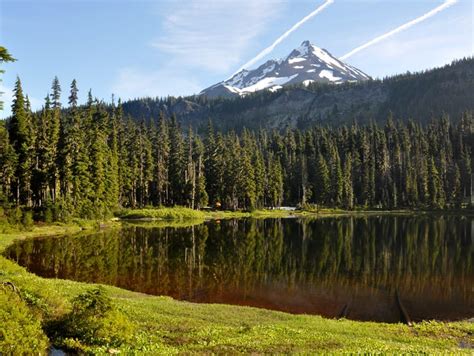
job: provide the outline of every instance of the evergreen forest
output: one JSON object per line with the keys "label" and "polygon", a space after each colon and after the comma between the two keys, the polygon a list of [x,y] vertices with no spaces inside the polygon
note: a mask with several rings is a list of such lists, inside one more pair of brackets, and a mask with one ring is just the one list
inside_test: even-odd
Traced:
{"label": "evergreen forest", "polygon": [[355,123],[334,127],[317,125],[305,130],[287,128],[282,131],[264,129],[221,132],[214,129],[211,117],[205,133],[196,134],[191,127],[181,127],[178,117],[162,114],[139,122],[124,114],[121,102],[108,104],[93,98],[90,91],[86,103],[79,106],[77,82],[71,82],[68,95],[63,95],[59,80],[55,78],[42,110],[33,112],[20,80],[16,82],[11,118],[0,123],[0,203],[5,208],[21,208],[32,213],[36,219],[66,221],[72,217],[94,218],[104,217],[121,208],[137,208],[153,206],[185,206],[195,209],[210,207],[231,210],[248,210],[283,206],[388,209],[410,208],[429,209],[459,208],[471,195],[472,150],[474,141],[474,119],[471,110],[452,121],[446,114],[423,125],[414,120],[404,121],[389,114],[383,125],[374,122],[362,125]]}

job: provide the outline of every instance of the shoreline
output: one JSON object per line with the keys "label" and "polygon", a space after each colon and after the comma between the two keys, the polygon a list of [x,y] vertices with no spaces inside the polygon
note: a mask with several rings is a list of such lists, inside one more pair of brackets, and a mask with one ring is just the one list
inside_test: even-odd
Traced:
{"label": "shoreline", "polygon": [[[206,220],[221,219],[244,218],[277,218],[300,217],[316,218],[321,217],[356,216],[391,215],[465,215],[469,216],[474,215],[474,209],[435,210],[407,209],[385,210],[348,210],[324,208],[316,210],[303,210],[263,209],[254,210],[250,212],[242,211],[208,210],[195,210],[188,208],[177,207],[175,208],[130,209],[117,214],[116,218],[119,221],[135,221],[139,220],[146,221],[161,221],[182,220],[201,219]],[[167,213],[160,214],[164,209]],[[174,210],[176,213],[173,217]]]}
{"label": "shoreline", "polygon": [[[130,320],[136,329],[133,342],[122,345],[117,349],[124,352],[138,353],[147,351],[155,353],[229,352],[259,353],[264,352],[286,353],[293,352],[310,352],[316,349],[328,352],[441,352],[467,353],[472,352],[474,324],[468,321],[448,322],[427,322],[415,323],[412,327],[402,324],[391,324],[345,320],[328,319],[315,315],[304,315],[290,314],[264,309],[223,304],[204,304],[175,300],[169,297],[148,295],[130,291],[107,285],[102,285],[113,302]],[[40,277],[28,272],[22,267],[1,255],[5,249],[19,239],[64,235],[125,227],[128,221],[115,219],[101,221],[78,221],[74,224],[63,224],[36,226],[31,231],[0,234],[0,281],[13,283],[19,290],[27,292],[48,306],[49,312],[34,312],[35,318],[46,320],[52,315],[59,315],[70,309],[71,298],[96,286],[95,284]],[[291,214],[272,215],[258,214],[246,216],[237,216],[233,213],[212,214],[203,220],[246,217],[266,218],[295,216]],[[166,226],[190,223],[192,219],[165,220],[152,220]],[[336,215],[363,215],[384,214],[378,211],[368,213],[359,211],[355,214],[340,213]],[[100,347],[88,346],[87,352],[97,353],[107,351]],[[301,217],[329,217],[335,214],[307,214]],[[413,212],[397,211],[389,214],[407,214]],[[351,333],[351,340],[347,339],[347,332]]]}

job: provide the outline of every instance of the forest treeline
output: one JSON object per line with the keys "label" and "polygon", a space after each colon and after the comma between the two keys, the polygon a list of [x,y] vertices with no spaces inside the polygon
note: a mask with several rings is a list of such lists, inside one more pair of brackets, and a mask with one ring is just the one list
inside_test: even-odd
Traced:
{"label": "forest treeline", "polygon": [[196,135],[191,128],[182,128],[176,117],[159,116],[139,123],[123,114],[121,103],[109,105],[92,98],[90,91],[86,105],[79,105],[76,81],[72,82],[67,100],[67,108],[63,108],[59,80],[55,78],[42,110],[33,113],[18,78],[15,86],[11,117],[0,125],[0,202],[5,207],[21,207],[34,211],[38,218],[65,220],[73,216],[90,218],[105,216],[122,207],[169,206],[180,205],[199,209],[207,206],[251,210],[256,208],[311,204],[348,209],[359,207],[392,209],[405,207],[428,208],[442,208],[459,207],[470,194],[474,125],[473,112],[466,112],[453,125],[446,115],[424,126],[414,121],[403,123],[389,116],[384,126],[372,124],[362,126],[355,124],[333,128],[317,126],[307,130],[289,129],[284,132],[264,130],[221,133],[215,130],[210,120],[206,135]]}

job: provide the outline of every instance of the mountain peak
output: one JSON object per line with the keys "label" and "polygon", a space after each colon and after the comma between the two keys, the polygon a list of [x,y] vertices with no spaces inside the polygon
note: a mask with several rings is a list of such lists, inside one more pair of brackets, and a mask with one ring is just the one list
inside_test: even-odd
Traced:
{"label": "mountain peak", "polygon": [[302,42],[300,46],[300,48],[306,48],[311,49],[311,47],[315,46],[308,40],[306,40]]}
{"label": "mountain peak", "polygon": [[245,95],[257,91],[265,89],[272,91],[279,90],[282,86],[301,83],[307,85],[313,82],[340,84],[346,82],[355,82],[368,80],[370,77],[361,71],[339,60],[330,54],[327,50],[317,47],[308,40],[305,40],[285,58],[278,60],[272,59],[267,61],[256,69],[250,70],[243,69],[227,80],[216,84],[202,91],[201,94],[210,97]]}

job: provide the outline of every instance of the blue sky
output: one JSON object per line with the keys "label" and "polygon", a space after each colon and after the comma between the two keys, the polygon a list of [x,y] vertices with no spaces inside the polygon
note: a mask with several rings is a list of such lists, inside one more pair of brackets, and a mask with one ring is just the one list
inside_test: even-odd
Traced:
{"label": "blue sky", "polygon": [[[8,48],[19,61],[2,65],[6,71],[1,88],[4,92],[5,110],[0,117],[8,116],[11,93],[16,76],[20,76],[34,108],[40,108],[54,76],[58,76],[63,88],[63,102],[67,101],[69,85],[74,77],[78,82],[82,102],[91,87],[95,96],[109,101],[112,93],[123,99],[146,96],[189,95],[226,78],[272,43],[288,29],[322,4],[325,0],[167,0],[163,1],[101,0],[0,0],[0,44]],[[453,5],[425,21],[355,54],[346,61],[376,78],[408,71],[417,71],[445,64],[456,58],[474,55],[474,1],[460,0]],[[261,61],[285,56],[306,39],[340,57],[355,48],[443,4],[444,0],[333,0],[335,1],[292,33]]]}

